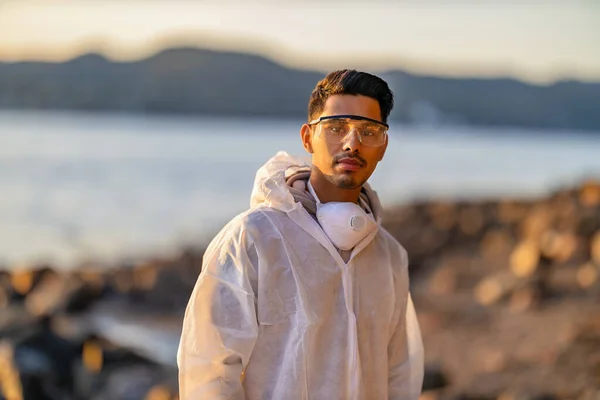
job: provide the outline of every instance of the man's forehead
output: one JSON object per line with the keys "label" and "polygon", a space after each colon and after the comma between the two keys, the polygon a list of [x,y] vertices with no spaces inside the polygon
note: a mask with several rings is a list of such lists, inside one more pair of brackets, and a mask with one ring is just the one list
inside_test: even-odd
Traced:
{"label": "man's forehead", "polygon": [[323,120],[323,123],[334,124],[350,124],[364,126],[381,126],[381,124],[374,121],[361,119],[359,119],[364,117],[354,115],[352,116],[342,116],[338,118],[327,119]]}
{"label": "man's forehead", "polygon": [[381,113],[378,101],[370,97],[359,95],[333,95],[328,98],[324,106],[323,112],[317,117],[337,115],[355,115],[377,120],[381,120]]}

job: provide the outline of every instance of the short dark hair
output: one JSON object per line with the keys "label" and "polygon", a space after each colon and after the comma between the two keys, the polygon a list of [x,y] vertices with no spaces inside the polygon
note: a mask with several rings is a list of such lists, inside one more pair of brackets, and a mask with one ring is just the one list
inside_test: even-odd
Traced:
{"label": "short dark hair", "polygon": [[388,85],[383,79],[371,74],[354,70],[344,69],[329,73],[325,78],[318,82],[310,97],[308,108],[308,117],[309,121],[313,119],[323,111],[326,102],[329,97],[333,95],[363,95],[374,99],[378,101],[381,112],[381,120],[386,123],[394,104],[394,96]]}

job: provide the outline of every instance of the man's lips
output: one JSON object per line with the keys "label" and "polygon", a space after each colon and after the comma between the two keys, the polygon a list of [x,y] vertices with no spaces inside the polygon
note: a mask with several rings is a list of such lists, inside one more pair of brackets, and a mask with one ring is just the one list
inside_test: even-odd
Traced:
{"label": "man's lips", "polygon": [[336,163],[339,165],[345,170],[354,171],[358,170],[362,167],[362,163],[356,159],[352,158],[342,158]]}

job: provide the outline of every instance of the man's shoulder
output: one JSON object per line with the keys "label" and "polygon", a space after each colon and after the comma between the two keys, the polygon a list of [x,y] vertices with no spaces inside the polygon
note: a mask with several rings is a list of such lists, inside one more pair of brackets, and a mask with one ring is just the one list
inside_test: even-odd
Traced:
{"label": "man's shoulder", "polygon": [[260,206],[245,210],[234,217],[224,226],[218,236],[222,236],[224,235],[230,238],[248,236],[246,235],[254,236],[263,232],[278,219],[287,217],[285,212],[270,207]]}
{"label": "man's shoulder", "polygon": [[264,227],[263,225],[270,221],[282,218],[289,218],[285,212],[268,206],[257,206],[249,209],[239,214],[231,220],[230,224],[237,225],[244,229],[251,229],[257,227]]}
{"label": "man's shoulder", "polygon": [[380,236],[389,250],[390,254],[393,259],[401,262],[401,264],[406,264],[408,267],[408,253],[404,246],[391,234],[384,228],[380,226],[379,230]]}

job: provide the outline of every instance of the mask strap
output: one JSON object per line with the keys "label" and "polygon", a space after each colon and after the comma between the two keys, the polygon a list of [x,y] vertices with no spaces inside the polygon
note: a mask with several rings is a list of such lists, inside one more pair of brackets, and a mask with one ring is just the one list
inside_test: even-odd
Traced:
{"label": "mask strap", "polygon": [[[375,218],[371,215],[372,213],[369,206],[368,205],[364,200],[359,197],[359,207],[361,207],[366,214],[371,216],[371,220]],[[314,198],[315,199],[317,204],[321,204],[321,202],[316,193],[309,179],[307,183],[307,188],[309,192]]]}
{"label": "mask strap", "polygon": [[316,194],[312,185],[310,182],[310,177],[307,184],[307,187],[309,192],[314,198],[315,199],[317,204],[321,204],[321,203],[317,195]]}
{"label": "mask strap", "polygon": [[363,198],[359,196],[359,201],[358,199],[359,206],[367,213],[365,214],[371,215],[372,213],[372,211],[368,203]]}

